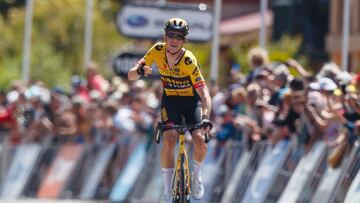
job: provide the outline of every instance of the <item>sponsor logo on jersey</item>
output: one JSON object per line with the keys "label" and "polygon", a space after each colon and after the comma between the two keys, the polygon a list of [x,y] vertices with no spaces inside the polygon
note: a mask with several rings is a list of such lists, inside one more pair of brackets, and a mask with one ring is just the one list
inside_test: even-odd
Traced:
{"label": "sponsor logo on jersey", "polygon": [[161,114],[163,121],[168,121],[168,116],[165,108],[162,108],[161,110]]}
{"label": "sponsor logo on jersey", "polygon": [[185,89],[191,87],[192,87],[191,81],[189,76],[185,77],[175,78],[177,77],[171,77],[161,76],[161,78],[164,88],[171,89]]}
{"label": "sponsor logo on jersey", "polygon": [[199,68],[198,67],[194,67],[196,68],[192,71],[192,75],[195,75],[193,76],[198,77],[200,75]]}
{"label": "sponsor logo on jersey", "polygon": [[205,86],[205,82],[204,81],[200,81],[202,82],[199,82],[195,84],[194,85],[195,89],[197,89]]}
{"label": "sponsor logo on jersey", "polygon": [[180,74],[180,69],[179,68],[175,68],[174,70],[173,68],[173,73],[174,75],[179,76]]}
{"label": "sponsor logo on jersey", "polygon": [[202,77],[197,77],[195,80],[195,82],[198,82],[203,80]]}
{"label": "sponsor logo on jersey", "polygon": [[188,65],[192,64],[192,59],[190,57],[186,57],[184,61],[186,65]]}
{"label": "sponsor logo on jersey", "polygon": [[155,47],[155,48],[157,51],[161,51],[163,49],[163,45],[161,44],[157,44]]}

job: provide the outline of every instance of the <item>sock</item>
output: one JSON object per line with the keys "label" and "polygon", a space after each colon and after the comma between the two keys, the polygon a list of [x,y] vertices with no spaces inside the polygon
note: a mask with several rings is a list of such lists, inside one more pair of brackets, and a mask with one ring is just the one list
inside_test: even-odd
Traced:
{"label": "sock", "polygon": [[200,162],[193,160],[194,164],[193,168],[193,172],[192,174],[194,178],[198,178],[199,176],[200,174],[201,176],[201,169],[204,162]]}
{"label": "sock", "polygon": [[163,177],[164,183],[164,190],[165,188],[164,192],[167,193],[171,193],[172,191],[172,180],[173,176],[174,168],[162,168]]}

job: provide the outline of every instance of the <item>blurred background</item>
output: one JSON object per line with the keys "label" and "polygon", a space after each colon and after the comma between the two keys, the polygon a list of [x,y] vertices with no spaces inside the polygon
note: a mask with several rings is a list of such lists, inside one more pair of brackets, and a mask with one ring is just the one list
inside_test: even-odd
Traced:
{"label": "blurred background", "polygon": [[[332,60],[341,65],[341,47],[343,16],[343,1],[329,0],[274,0],[268,2],[264,22],[266,29],[266,46],[269,51],[271,60],[284,61],[290,56],[295,57],[304,63],[304,67],[316,72],[324,62]],[[29,65],[31,79],[40,79],[51,86],[69,81],[71,75],[84,73],[84,56],[85,33],[87,10],[86,11],[87,1],[65,1],[57,2],[36,0],[32,1],[31,50]],[[223,0],[221,7],[221,22],[219,26],[221,59],[219,63],[221,75],[229,74],[232,63],[239,63],[244,71],[249,70],[245,55],[249,48],[259,43],[259,32],[261,27],[260,0]],[[145,50],[149,44],[149,39],[135,39],[128,37],[117,31],[116,16],[119,11],[126,3],[138,2],[183,3],[196,4],[203,3],[213,10],[216,1],[127,1],[105,0],[103,1],[93,1],[91,12],[91,59],[100,63],[101,71],[108,77],[112,75],[111,59],[118,52],[132,46]],[[1,71],[1,88],[8,88],[11,80],[21,78],[25,27],[25,0],[2,0],[0,4],[1,20],[1,59],[0,63]],[[350,32],[350,45],[348,69],[357,72],[359,68],[359,51],[356,44],[359,27],[358,7],[357,2],[353,2],[349,15],[351,27]],[[210,42],[194,43],[190,41],[188,45],[198,56],[204,70],[209,69],[210,61]],[[146,43],[143,45],[135,45],[140,43]]]}
{"label": "blurred background", "polygon": [[[159,119],[159,109],[162,91],[156,66],[151,77],[133,82],[127,80],[127,72],[155,42],[162,40],[164,21],[172,17],[182,17],[190,23],[190,34],[184,46],[196,55],[211,92],[213,107],[211,118],[215,125],[204,170],[206,193],[203,202],[360,202],[360,154],[359,150],[360,118],[360,1],[353,0],[138,0],[0,0],[0,202],[159,202],[162,192],[162,184],[159,155],[161,146],[154,144],[152,136],[155,124]],[[188,137],[188,151],[192,154],[191,137]]]}

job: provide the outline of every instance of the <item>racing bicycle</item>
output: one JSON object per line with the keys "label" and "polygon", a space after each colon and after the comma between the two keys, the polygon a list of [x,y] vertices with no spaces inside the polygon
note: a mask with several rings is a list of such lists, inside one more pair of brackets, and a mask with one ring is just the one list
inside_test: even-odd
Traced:
{"label": "racing bicycle", "polygon": [[[160,142],[160,136],[162,135],[163,129],[174,129],[178,131],[179,137],[178,143],[179,143],[178,157],[176,162],[175,171],[172,182],[173,200],[174,203],[190,203],[191,191],[191,181],[190,172],[187,154],[185,148],[185,134],[188,129],[197,128],[201,128],[201,124],[191,125],[182,124],[180,125],[165,125],[158,121],[155,132],[155,139],[157,144],[161,143]],[[205,133],[205,143],[208,143],[209,137],[207,133]]]}

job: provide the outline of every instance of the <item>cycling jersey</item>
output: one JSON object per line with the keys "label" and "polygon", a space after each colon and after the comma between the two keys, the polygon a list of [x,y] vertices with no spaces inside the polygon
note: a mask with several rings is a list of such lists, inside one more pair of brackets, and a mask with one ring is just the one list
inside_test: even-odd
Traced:
{"label": "cycling jersey", "polygon": [[205,82],[203,77],[199,69],[198,63],[194,55],[189,50],[185,50],[178,63],[174,65],[174,67],[170,68],[167,62],[166,53],[166,44],[164,43],[158,42],[150,49],[144,57],[147,66],[151,66],[155,62],[158,68],[163,86],[165,96],[182,96],[199,97],[195,89],[205,86]]}

